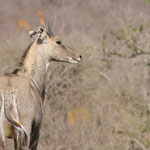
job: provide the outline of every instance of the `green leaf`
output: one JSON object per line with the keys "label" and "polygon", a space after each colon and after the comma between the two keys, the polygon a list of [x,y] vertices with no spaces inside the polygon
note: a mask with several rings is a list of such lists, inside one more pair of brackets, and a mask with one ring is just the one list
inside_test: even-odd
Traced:
{"label": "green leaf", "polygon": [[144,25],[142,23],[139,27],[139,31],[142,32],[144,28]]}
{"label": "green leaf", "polygon": [[132,34],[131,38],[134,44],[135,43],[137,42],[137,37],[133,35]]}
{"label": "green leaf", "polygon": [[146,3],[150,4],[150,0],[145,0]]}

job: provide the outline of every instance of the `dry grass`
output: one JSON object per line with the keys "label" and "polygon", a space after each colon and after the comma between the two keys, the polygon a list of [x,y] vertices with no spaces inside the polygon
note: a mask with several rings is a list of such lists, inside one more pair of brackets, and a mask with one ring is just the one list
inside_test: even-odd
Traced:
{"label": "dry grass", "polygon": [[[69,64],[54,62],[51,63],[47,77],[45,115],[43,122],[40,139],[39,150],[126,150],[150,150],[150,144],[150,89],[149,60],[150,46],[149,42],[150,36],[150,29],[147,12],[149,7],[143,2],[139,1],[134,5],[136,1],[132,1],[127,6],[126,1],[118,1],[117,5],[110,1],[97,0],[89,2],[90,10],[82,1],[80,7],[77,1],[72,4],[66,1],[59,3],[59,8],[57,14],[53,19],[59,22],[54,22],[55,30],[59,29],[58,34],[66,38],[65,40],[77,51],[81,53],[83,57],[83,61],[78,64]],[[19,32],[2,43],[0,53],[1,57],[0,61],[1,73],[12,69],[16,64],[23,50],[28,44],[30,40],[25,40],[27,36],[25,32]],[[72,15],[80,18],[73,18],[66,12],[73,8]],[[79,8],[77,13],[75,10],[77,5]],[[48,8],[45,14],[49,15]],[[61,21],[62,27],[58,27]],[[101,9],[100,13],[95,12]],[[102,14],[98,20],[99,14]],[[66,33],[64,36],[62,30]],[[94,20],[95,24],[91,25]],[[65,24],[70,19],[71,21]],[[66,4],[64,8],[63,3]],[[82,8],[84,11],[79,10]],[[92,14],[95,14],[92,18]]]}

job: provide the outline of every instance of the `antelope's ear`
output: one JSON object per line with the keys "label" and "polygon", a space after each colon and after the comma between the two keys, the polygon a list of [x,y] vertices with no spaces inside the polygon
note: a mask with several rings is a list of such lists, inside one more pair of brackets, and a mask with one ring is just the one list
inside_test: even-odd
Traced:
{"label": "antelope's ear", "polygon": [[29,31],[29,35],[32,41],[34,41],[36,39],[37,33],[38,32],[33,31]]}
{"label": "antelope's ear", "polygon": [[44,24],[43,26],[39,26],[38,28],[38,32],[41,33],[46,32],[46,28]]}

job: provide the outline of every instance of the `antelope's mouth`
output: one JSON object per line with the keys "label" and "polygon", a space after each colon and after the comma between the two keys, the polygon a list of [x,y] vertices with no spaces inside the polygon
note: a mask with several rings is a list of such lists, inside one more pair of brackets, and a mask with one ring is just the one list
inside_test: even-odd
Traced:
{"label": "antelope's mouth", "polygon": [[82,60],[82,56],[79,56],[79,58],[72,58],[70,59],[70,63],[77,63],[81,61]]}
{"label": "antelope's mouth", "polygon": [[57,61],[64,62],[73,63],[77,63],[81,61],[82,60],[82,56],[77,57],[79,58],[70,57],[72,58],[60,59],[53,58],[49,60],[51,61]]}

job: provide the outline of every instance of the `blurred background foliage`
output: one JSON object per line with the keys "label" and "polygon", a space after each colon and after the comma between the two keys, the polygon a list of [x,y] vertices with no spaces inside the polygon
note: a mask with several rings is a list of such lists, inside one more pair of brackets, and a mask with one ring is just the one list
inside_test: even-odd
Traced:
{"label": "blurred background foliage", "polygon": [[28,0],[24,1],[16,0],[1,0],[0,3],[0,25],[0,73],[9,72],[17,65],[22,53],[30,43],[28,35],[28,30],[36,30],[44,16],[45,20],[50,22],[52,28],[55,35],[59,36],[66,43],[82,54],[83,58],[82,62],[78,64],[68,64],[55,62],[51,62],[47,76],[46,93],[45,117],[44,117],[38,149],[43,150],[150,150],[150,41],[150,1],[148,0],[91,0],[75,0]]}

